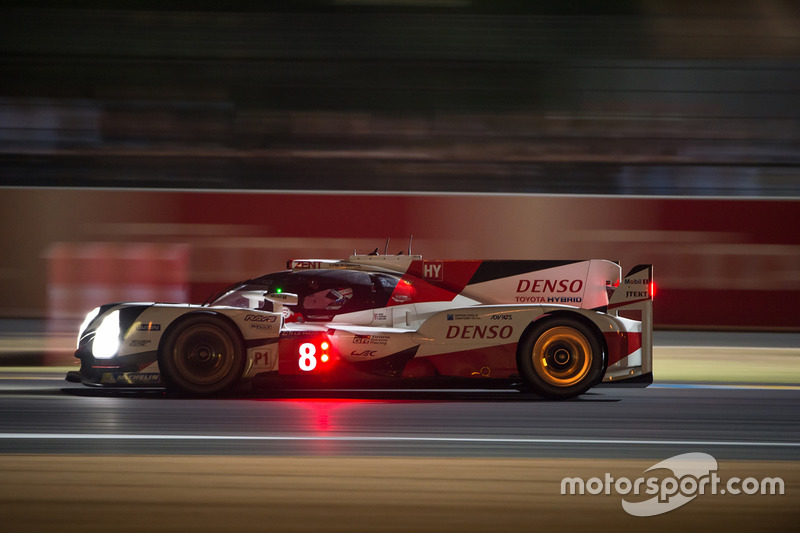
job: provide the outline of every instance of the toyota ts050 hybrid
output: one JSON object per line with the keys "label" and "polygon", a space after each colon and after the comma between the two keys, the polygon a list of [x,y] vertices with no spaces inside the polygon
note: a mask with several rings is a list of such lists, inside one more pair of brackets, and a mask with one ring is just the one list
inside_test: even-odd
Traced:
{"label": "toyota ts050 hybrid", "polygon": [[622,278],[619,264],[604,260],[561,261],[545,260],[425,260],[419,255],[378,255],[372,254],[341,260],[292,260],[287,270],[239,282],[202,305],[162,303],[119,303],[103,305],[89,313],[80,329],[76,354],[81,363],[80,371],[69,372],[67,380],[102,386],[157,386],[189,394],[215,394],[266,375],[294,384],[320,383],[331,386],[379,378],[397,386],[459,378],[476,387],[493,388],[499,384],[529,390],[543,397],[557,399],[578,396],[600,382],[652,383],[652,265],[639,265]]}

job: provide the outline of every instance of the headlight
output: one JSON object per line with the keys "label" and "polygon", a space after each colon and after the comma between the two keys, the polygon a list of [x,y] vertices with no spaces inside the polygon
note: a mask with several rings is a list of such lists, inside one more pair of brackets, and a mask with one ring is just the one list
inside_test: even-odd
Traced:
{"label": "headlight", "polygon": [[118,309],[105,317],[95,332],[92,349],[93,356],[98,359],[108,359],[114,356],[119,348],[120,338],[119,311]]}
{"label": "headlight", "polygon": [[79,332],[77,342],[77,348],[81,347],[80,346],[80,341],[84,334],[86,330],[91,323],[98,315],[100,311],[99,306],[87,314],[79,329]]}

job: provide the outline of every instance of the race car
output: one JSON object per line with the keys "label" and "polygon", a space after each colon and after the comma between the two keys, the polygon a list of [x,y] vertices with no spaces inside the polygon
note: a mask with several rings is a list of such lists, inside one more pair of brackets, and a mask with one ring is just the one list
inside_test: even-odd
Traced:
{"label": "race car", "polygon": [[425,260],[419,255],[382,255],[374,253],[341,260],[300,259],[288,261],[286,270],[236,283],[200,305],[164,303],[118,303],[103,305],[90,312],[80,328],[76,356],[81,362],[80,371],[69,372],[67,380],[97,386],[155,386],[193,395],[214,395],[264,376],[293,384],[319,384],[332,388],[372,380],[388,387],[459,380],[462,386],[510,386],[550,399],[577,397],[601,382],[633,382],[646,385],[652,382],[652,309],[654,286],[651,265],[638,265],[622,277],[619,264],[605,260]]}

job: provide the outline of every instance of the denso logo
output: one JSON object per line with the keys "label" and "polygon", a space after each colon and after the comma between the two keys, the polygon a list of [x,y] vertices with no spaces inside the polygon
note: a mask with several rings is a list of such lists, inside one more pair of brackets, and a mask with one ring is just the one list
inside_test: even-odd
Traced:
{"label": "denso logo", "polygon": [[502,326],[497,325],[487,326],[458,326],[454,325],[448,327],[446,338],[449,339],[455,338],[468,339],[492,339],[497,338],[506,339],[512,336],[513,330],[512,326]]}
{"label": "denso logo", "polygon": [[583,281],[579,279],[577,280],[546,280],[542,279],[530,280],[523,279],[518,281],[518,286],[516,292],[520,293],[524,292],[539,293],[563,293],[568,292],[573,293],[577,293],[581,291],[583,286]]}

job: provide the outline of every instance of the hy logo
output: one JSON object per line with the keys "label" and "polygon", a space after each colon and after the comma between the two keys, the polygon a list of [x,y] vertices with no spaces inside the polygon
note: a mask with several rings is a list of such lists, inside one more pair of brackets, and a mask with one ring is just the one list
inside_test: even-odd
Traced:
{"label": "hy logo", "polygon": [[435,281],[443,281],[443,262],[439,261],[425,261],[423,264],[423,276],[426,280]]}

